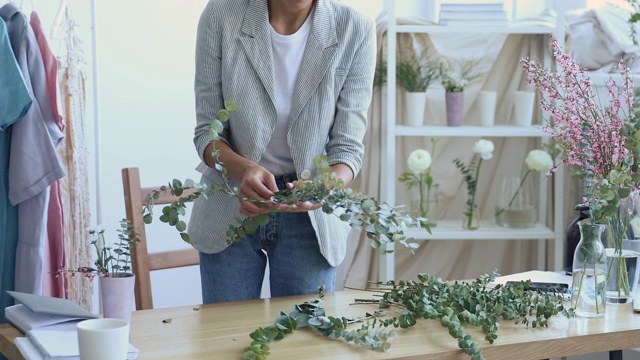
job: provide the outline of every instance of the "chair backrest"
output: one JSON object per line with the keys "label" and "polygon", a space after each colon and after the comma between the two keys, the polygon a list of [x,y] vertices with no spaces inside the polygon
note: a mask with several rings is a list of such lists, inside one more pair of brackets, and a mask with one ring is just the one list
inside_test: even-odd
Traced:
{"label": "chair backrest", "polygon": [[[143,208],[147,194],[155,190],[160,190],[160,186],[142,188],[140,184],[139,168],[133,167],[122,169],[122,176],[126,213],[126,217],[138,234],[139,243],[131,249],[132,261],[132,269],[135,276],[135,301],[137,310],[153,309],[153,304],[150,271],[198,265],[199,261],[199,254],[194,248],[150,253],[148,251],[145,228],[145,224],[143,220]],[[179,198],[168,192],[160,192],[160,198],[155,201],[155,205],[169,204]],[[185,195],[190,193],[185,191]]]}

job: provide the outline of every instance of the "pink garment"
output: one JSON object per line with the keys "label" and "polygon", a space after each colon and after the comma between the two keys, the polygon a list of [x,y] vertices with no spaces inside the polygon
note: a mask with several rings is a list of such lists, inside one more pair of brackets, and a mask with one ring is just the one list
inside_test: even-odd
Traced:
{"label": "pink garment", "polygon": [[[42,287],[43,295],[62,298],[66,298],[66,277],[55,275],[57,270],[64,267],[65,262],[64,245],[64,218],[59,180],[51,185],[46,228],[46,237],[43,270],[43,280]],[[43,58],[48,93],[54,118],[60,130],[64,132],[65,124],[60,109],[60,99],[58,95],[58,81],[57,77],[58,63],[48,44],[39,18],[35,10],[30,17],[30,22]]]}
{"label": "pink garment", "polygon": [[51,292],[50,296],[62,298],[66,298],[66,276],[55,276],[57,270],[64,268],[65,264],[64,237],[64,220],[62,202],[62,196],[60,188],[60,179],[51,185],[50,190],[50,199],[48,209],[47,234],[48,240],[45,255],[44,278],[52,281],[42,281],[48,285],[44,289],[50,288]]}
{"label": "pink garment", "polygon": [[61,108],[61,100],[58,95],[58,81],[57,77],[58,67],[57,59],[52,52],[47,41],[46,36],[43,30],[41,22],[37,14],[34,10],[30,16],[30,24],[35,34],[39,48],[42,54],[45,69],[48,92],[51,100],[52,109],[56,122],[62,132],[65,128],[65,122],[60,110]]}

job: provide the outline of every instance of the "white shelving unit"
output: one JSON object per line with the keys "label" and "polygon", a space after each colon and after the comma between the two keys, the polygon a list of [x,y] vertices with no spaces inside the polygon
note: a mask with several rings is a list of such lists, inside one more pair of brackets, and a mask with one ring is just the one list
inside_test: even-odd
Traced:
{"label": "white shelving unit", "polygon": [[[397,161],[396,154],[396,146],[398,137],[496,137],[511,138],[516,137],[539,138],[542,143],[549,139],[539,126],[523,127],[500,125],[490,127],[474,126],[451,127],[445,126],[408,126],[396,124],[396,77],[396,33],[488,33],[553,35],[561,42],[563,38],[564,30],[561,26],[557,27],[534,26],[462,27],[431,25],[396,25],[395,0],[384,0],[384,7],[389,20],[387,35],[387,82],[386,110],[383,117],[381,148],[382,148],[382,167],[386,172],[381,181],[383,201],[395,205],[395,189],[397,176],[394,165]],[[563,173],[560,168],[554,176],[554,198],[561,201],[554,201],[554,228],[540,223],[529,229],[511,229],[499,227],[493,222],[482,222],[479,230],[464,230],[460,221],[438,221],[438,225],[432,229],[432,234],[419,230],[412,230],[407,234],[417,240],[444,240],[448,241],[463,240],[538,240],[538,269],[546,268],[546,240],[554,240],[554,257],[551,270],[558,270],[562,268],[563,241],[564,233],[562,196]],[[382,255],[379,271],[380,280],[394,279],[394,268],[395,264],[394,253]],[[538,219],[546,219],[548,181],[541,181],[538,214]],[[545,66],[550,66],[552,59],[544,59]],[[395,245],[389,244],[386,250],[392,250]]]}

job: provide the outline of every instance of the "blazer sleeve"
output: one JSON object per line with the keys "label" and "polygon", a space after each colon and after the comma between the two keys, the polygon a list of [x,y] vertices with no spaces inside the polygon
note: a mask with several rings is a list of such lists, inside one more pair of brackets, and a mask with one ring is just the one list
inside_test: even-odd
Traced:
{"label": "blazer sleeve", "polygon": [[[223,108],[224,104],[221,81],[221,44],[222,32],[216,17],[215,1],[211,1],[204,10],[199,20],[197,31],[195,62],[195,79],[194,83],[196,115],[197,123],[194,132],[194,143],[199,156],[204,161],[204,151],[209,142],[209,127],[211,122],[216,116],[217,111]],[[219,135],[223,141],[227,142],[229,127],[226,121],[223,133]]]}
{"label": "blazer sleeve", "polygon": [[[364,154],[363,140],[367,127],[367,113],[371,102],[376,58],[376,41],[375,26],[372,20],[367,17],[362,36],[362,40],[356,50],[351,65],[348,70],[346,78],[337,100],[335,117],[327,145],[327,153],[330,165],[338,163],[343,163],[350,167],[355,177],[360,171]],[[352,36],[359,36],[355,32]]]}

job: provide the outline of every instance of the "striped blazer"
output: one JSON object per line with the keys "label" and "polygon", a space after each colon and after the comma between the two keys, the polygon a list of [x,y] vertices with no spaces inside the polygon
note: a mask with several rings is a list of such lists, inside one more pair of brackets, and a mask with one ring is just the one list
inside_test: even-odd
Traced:
{"label": "striped blazer", "polygon": [[[336,0],[317,0],[309,37],[295,86],[288,126],[288,142],[298,177],[305,170],[312,170],[312,161],[315,156],[327,154],[330,164],[345,163],[357,175],[361,167],[364,148],[362,142],[367,126],[367,111],[371,100],[375,58],[375,25],[373,21]],[[234,98],[240,109],[230,117],[221,136],[237,153],[257,163],[264,152],[277,121],[275,80],[269,29],[267,0],[211,0],[203,11],[198,26],[196,53],[195,93],[197,122],[194,133],[194,143],[201,160],[209,140],[209,124],[226,99]],[[237,224],[236,218],[241,218],[238,200],[225,194],[216,194],[206,199],[200,197],[193,206],[189,227],[189,234],[196,249],[206,253],[220,252],[227,247],[226,232],[230,225]],[[346,249],[345,243],[350,227],[333,215],[326,215],[319,209],[309,213],[323,255],[331,265],[336,266],[343,260]],[[221,174],[203,163],[198,166],[203,182],[222,182]]]}

